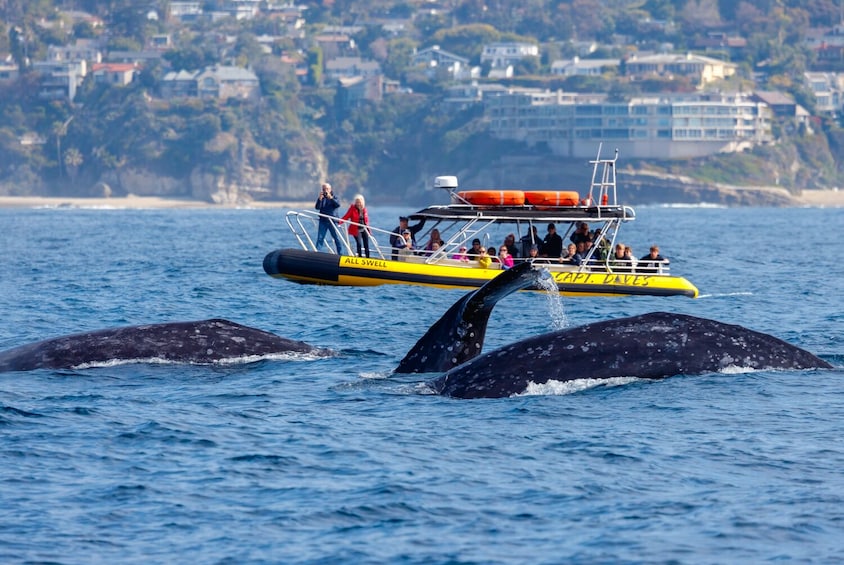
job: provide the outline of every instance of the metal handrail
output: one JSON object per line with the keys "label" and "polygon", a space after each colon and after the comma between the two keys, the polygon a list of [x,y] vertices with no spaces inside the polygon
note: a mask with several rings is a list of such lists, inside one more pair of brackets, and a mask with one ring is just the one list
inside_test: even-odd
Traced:
{"label": "metal handrail", "polygon": [[[625,267],[612,266],[610,258],[598,260],[595,255],[602,240],[608,241],[611,250],[615,243],[620,222],[618,218],[605,219],[601,235],[581,265],[577,266],[560,263],[555,258],[542,258],[541,262],[550,268],[556,265],[565,266],[566,270],[586,273],[595,272],[627,274],[669,275],[669,264],[661,264],[654,268],[637,268],[634,262]],[[339,236],[345,255],[355,256],[356,252],[346,230],[339,227],[337,217],[306,210],[291,210],[286,213],[286,222],[301,248],[308,251],[316,251],[316,245],[311,235],[318,227],[319,218],[331,219],[330,228]],[[433,252],[422,249],[415,249],[413,255],[415,260],[430,264],[450,258],[463,245],[469,246],[467,242],[497,222],[486,218],[477,218],[459,229],[447,239],[441,248]],[[392,257],[393,245],[383,248],[378,242],[375,233],[383,236],[388,240],[395,232],[344,220],[343,223],[353,224],[369,230],[370,254],[384,260]],[[327,234],[325,244],[329,253],[340,254],[339,250],[333,249]],[[483,241],[488,243],[489,234],[482,234]],[[311,230],[307,229],[306,224],[310,224]]]}

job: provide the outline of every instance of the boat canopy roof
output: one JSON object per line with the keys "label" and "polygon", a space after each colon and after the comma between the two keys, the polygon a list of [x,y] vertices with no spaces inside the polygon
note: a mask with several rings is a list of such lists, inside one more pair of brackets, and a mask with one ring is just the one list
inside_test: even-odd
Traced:
{"label": "boat canopy roof", "polygon": [[530,222],[543,223],[552,222],[559,223],[589,221],[597,222],[614,220],[621,221],[629,221],[635,219],[635,212],[631,207],[614,205],[610,206],[566,207],[541,208],[529,205],[521,206],[477,206],[460,204],[430,206],[408,216],[411,220],[418,221],[423,220],[461,221],[484,220],[499,223],[521,223]]}

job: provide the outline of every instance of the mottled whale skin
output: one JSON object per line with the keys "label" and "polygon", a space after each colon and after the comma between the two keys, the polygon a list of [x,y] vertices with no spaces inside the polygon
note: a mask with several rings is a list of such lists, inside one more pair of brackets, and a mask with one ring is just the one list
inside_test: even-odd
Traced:
{"label": "mottled whale skin", "polygon": [[158,359],[171,362],[205,364],[230,359],[285,353],[299,353],[325,356],[331,354],[328,350],[316,348],[304,342],[283,338],[267,332],[222,319],[129,326],[63,336],[13,348],[0,353],[0,371],[26,371],[38,369],[65,369],[108,362]]}
{"label": "mottled whale skin", "polygon": [[798,369],[831,368],[830,364],[810,353],[775,337],[739,326],[687,315],[657,312],[626,318],[599,322],[532,337],[487,353],[450,370],[429,384],[437,393],[456,398],[502,398],[525,392],[529,383],[542,384],[552,381],[569,381],[579,379],[603,379],[615,377],[634,377],[650,379],[717,372],[730,367],[753,369]]}
{"label": "mottled whale skin", "polygon": [[423,373],[444,372],[480,355],[490,315],[499,300],[516,291],[535,285],[544,272],[527,263],[522,263],[503,272],[480,288],[467,294],[459,300],[420,338],[416,344],[406,355],[395,370],[396,373]]}

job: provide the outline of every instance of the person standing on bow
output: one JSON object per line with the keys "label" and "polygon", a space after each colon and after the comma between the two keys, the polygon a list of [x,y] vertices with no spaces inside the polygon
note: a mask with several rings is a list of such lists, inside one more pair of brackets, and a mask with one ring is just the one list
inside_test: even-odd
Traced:
{"label": "person standing on bow", "polygon": [[326,233],[329,232],[334,239],[336,252],[340,254],[341,245],[336,226],[336,211],[340,206],[340,202],[333,193],[331,185],[326,182],[321,185],[320,193],[315,205],[315,209],[320,213],[316,244],[316,250],[318,251],[325,247],[325,241]]}
{"label": "person standing on bow", "polygon": [[344,216],[340,219],[341,225],[344,220],[349,220],[348,234],[356,239],[357,255],[363,258],[362,249],[362,245],[366,257],[370,258],[369,239],[369,222],[368,213],[365,206],[365,200],[362,194],[358,194],[354,196],[354,201]]}

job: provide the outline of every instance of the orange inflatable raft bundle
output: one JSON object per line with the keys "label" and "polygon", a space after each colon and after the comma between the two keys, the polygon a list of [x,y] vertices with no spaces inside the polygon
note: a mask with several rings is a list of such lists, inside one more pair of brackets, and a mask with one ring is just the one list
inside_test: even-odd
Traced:
{"label": "orange inflatable raft bundle", "polygon": [[525,192],[520,190],[473,190],[469,191],[462,191],[457,193],[458,198],[458,202],[466,201],[470,204],[480,206],[523,206],[525,203]]}
{"label": "orange inflatable raft bundle", "polygon": [[579,193],[575,191],[525,191],[525,203],[540,207],[554,207],[577,206],[579,203]]}
{"label": "orange inflatable raft bundle", "polygon": [[[559,207],[592,206],[594,202],[588,197],[581,201],[578,191],[570,191],[550,190],[542,191],[532,190],[528,191],[516,190],[472,190],[458,192],[454,203],[466,203],[478,206],[518,206],[529,205],[541,208],[546,207]],[[607,196],[605,193],[601,199],[601,205],[607,205]]]}

